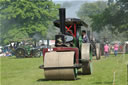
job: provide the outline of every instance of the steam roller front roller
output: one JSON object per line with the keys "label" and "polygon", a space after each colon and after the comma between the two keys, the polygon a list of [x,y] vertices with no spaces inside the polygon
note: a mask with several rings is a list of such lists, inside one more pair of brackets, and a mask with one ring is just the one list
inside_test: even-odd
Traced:
{"label": "steam roller front roller", "polygon": [[81,52],[82,66],[82,73],[85,74],[91,74],[92,72],[92,65],[91,61],[92,59],[92,55],[91,50],[90,43],[82,43]]}
{"label": "steam roller front roller", "polygon": [[66,79],[70,80],[69,79],[73,80],[76,79],[76,74],[77,76],[76,70],[77,69],[73,68],[74,64],[74,53],[73,51],[69,52],[60,52],[52,51],[54,52],[50,52],[46,53],[44,60],[44,71],[45,77],[46,79],[55,80],[61,80],[59,79],[68,80]]}

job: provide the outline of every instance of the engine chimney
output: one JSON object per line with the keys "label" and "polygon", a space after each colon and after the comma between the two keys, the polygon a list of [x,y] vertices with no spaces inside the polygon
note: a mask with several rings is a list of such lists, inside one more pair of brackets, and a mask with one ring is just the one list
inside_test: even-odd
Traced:
{"label": "engine chimney", "polygon": [[59,11],[60,25],[60,30],[62,34],[65,34],[65,8],[60,8]]}

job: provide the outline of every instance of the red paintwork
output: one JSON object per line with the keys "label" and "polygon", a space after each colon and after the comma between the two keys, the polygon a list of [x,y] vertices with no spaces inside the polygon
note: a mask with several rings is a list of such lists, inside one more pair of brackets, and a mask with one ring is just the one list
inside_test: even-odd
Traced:
{"label": "red paintwork", "polygon": [[74,33],[72,33],[70,29],[72,26],[72,25],[68,27],[66,26],[64,27],[68,30],[65,32],[70,32],[70,34],[74,37],[76,37],[76,24],[74,24]]}
{"label": "red paintwork", "polygon": [[76,24],[74,24],[74,34],[76,38]]}
{"label": "red paintwork", "polygon": [[[75,56],[76,64],[79,64],[79,49],[78,48],[66,47],[56,47],[51,49],[53,50],[51,51],[57,51],[61,52],[70,51],[74,51],[75,52]],[[49,49],[48,48],[44,48],[43,51],[43,61],[44,59],[46,51],[47,52],[51,52],[47,50]]]}

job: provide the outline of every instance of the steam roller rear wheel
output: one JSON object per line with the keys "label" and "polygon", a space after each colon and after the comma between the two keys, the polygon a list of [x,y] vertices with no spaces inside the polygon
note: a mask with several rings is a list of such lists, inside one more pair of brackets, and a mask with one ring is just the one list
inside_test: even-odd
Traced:
{"label": "steam roller rear wheel", "polygon": [[[73,66],[74,66],[74,53],[73,51],[67,52],[58,52],[52,51],[54,52],[47,52],[44,58],[44,71],[45,77],[46,79],[55,80],[62,80],[60,79],[67,80],[67,79],[70,80],[68,79],[72,80],[76,79],[77,73],[77,69],[73,68],[69,68]],[[48,69],[48,67],[53,67],[50,69]],[[62,68],[64,67],[70,67],[68,68]],[[55,67],[57,68],[54,68]]]}
{"label": "steam roller rear wheel", "polygon": [[82,55],[81,54],[82,64],[82,73],[85,74],[91,74],[92,72],[91,59],[92,61],[91,57],[92,58],[91,48],[90,47],[90,43],[82,43],[81,53]]}
{"label": "steam roller rear wheel", "polygon": [[100,50],[100,43],[96,43],[96,59],[99,60],[101,55]]}

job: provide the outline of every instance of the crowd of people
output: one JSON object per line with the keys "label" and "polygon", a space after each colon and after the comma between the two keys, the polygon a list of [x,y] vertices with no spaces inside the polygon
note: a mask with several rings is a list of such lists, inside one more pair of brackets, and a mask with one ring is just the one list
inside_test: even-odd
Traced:
{"label": "crowd of people", "polygon": [[1,47],[0,50],[0,56],[12,56],[12,51],[9,46],[4,46],[6,47]]}
{"label": "crowd of people", "polygon": [[[109,45],[107,44],[105,44],[104,47],[104,53],[105,57],[108,57],[110,52],[110,48],[111,49]],[[116,43],[115,43],[113,48],[114,50],[114,55],[117,56],[119,47],[120,46]]]}

